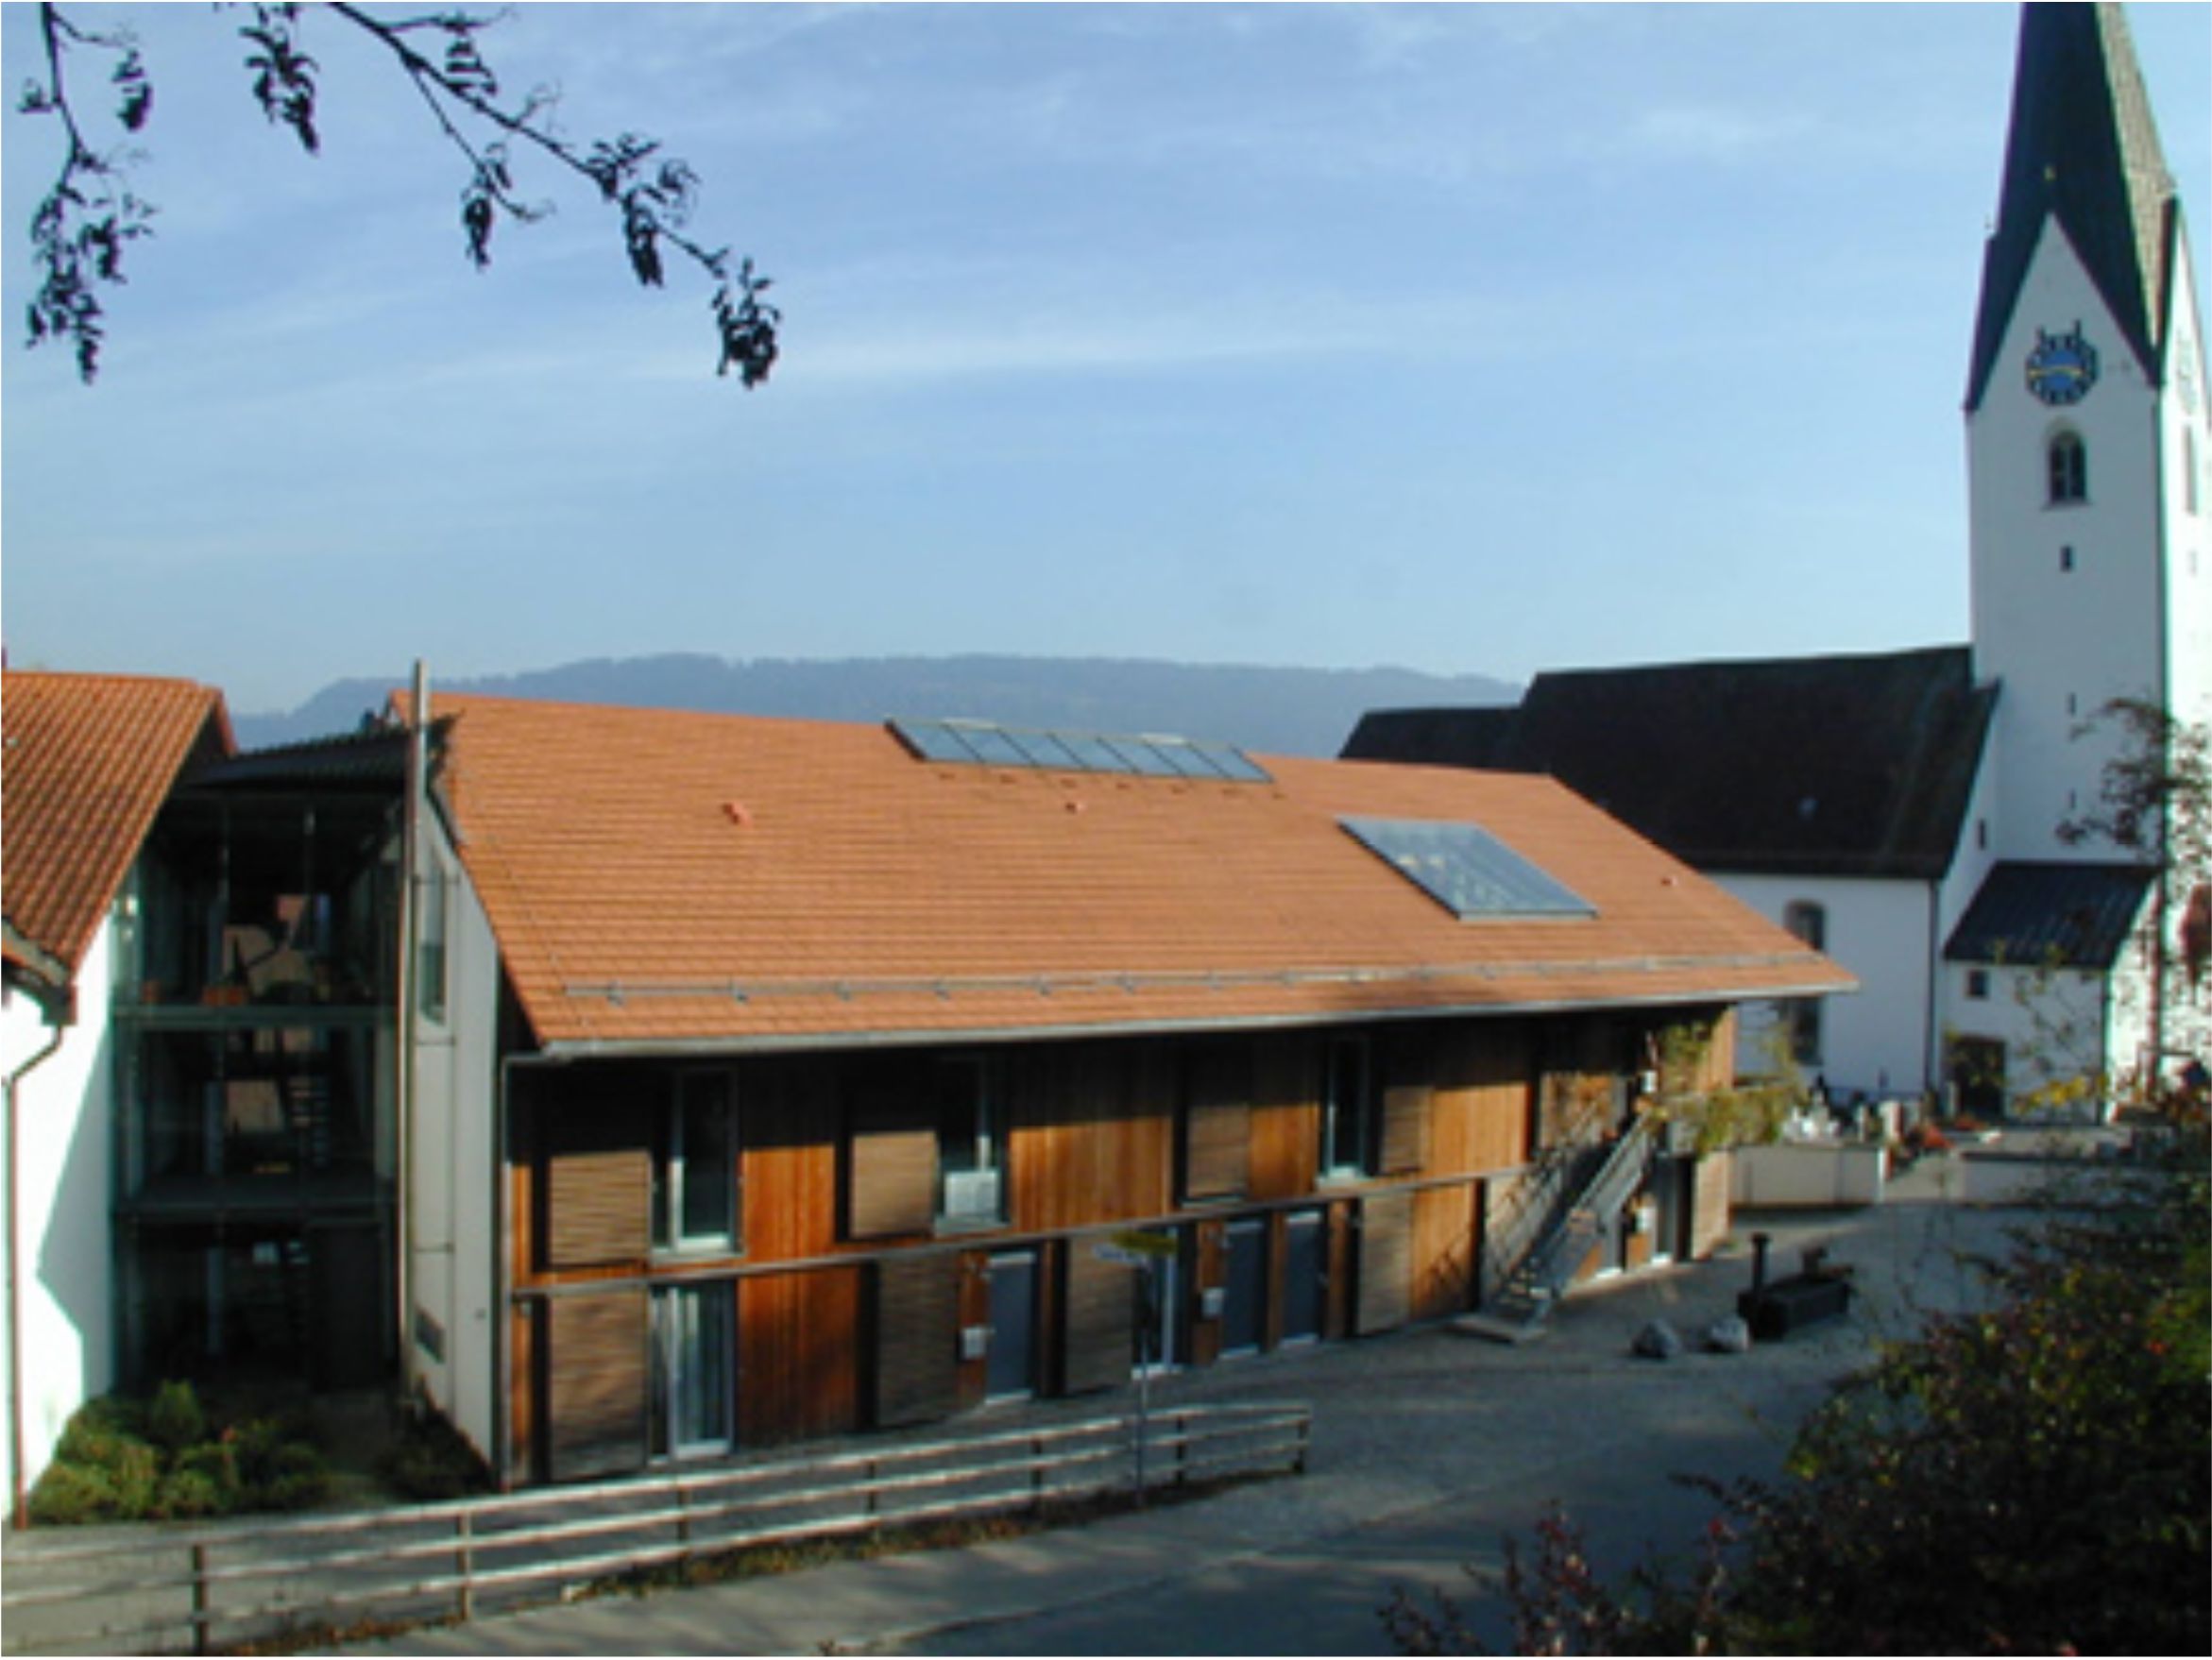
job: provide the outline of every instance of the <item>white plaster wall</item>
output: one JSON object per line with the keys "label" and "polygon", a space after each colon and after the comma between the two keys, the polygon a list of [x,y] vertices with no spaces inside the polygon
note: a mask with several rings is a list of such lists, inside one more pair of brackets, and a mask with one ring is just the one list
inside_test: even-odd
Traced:
{"label": "white plaster wall", "polygon": [[[1968,423],[1973,635],[1977,678],[2000,680],[2004,687],[1996,717],[1999,796],[1994,850],[1999,857],[2028,860],[2110,857],[2110,849],[2067,846],[2056,834],[2062,822],[2092,805],[2117,730],[2077,737],[2078,726],[2116,697],[2161,699],[2165,634],[2158,397],[2056,221],[2047,221],[1981,406]],[[2078,322],[2099,354],[2100,379],[2082,402],[2056,410],[2038,401],[2025,386],[2024,364],[2040,330],[2067,331]],[[2079,432],[2088,449],[2088,500],[2053,506],[2047,498],[2047,445],[2062,425]],[[2071,570],[2062,565],[2066,548],[2074,551]]]}
{"label": "white plaster wall", "polygon": [[[2185,242],[2177,250],[2169,354],[2168,396],[2164,401],[2162,468],[2166,504],[2169,676],[2169,710],[2185,721],[2212,726],[2212,386],[2207,386],[2193,268]],[[2186,399],[2181,390],[2184,380],[2193,383],[2193,395]],[[2189,475],[2192,459],[2196,477],[2192,495]]]}
{"label": "white plaster wall", "polygon": [[[1943,970],[1947,984],[1948,1030],[1960,1036],[2000,1040],[2006,1045],[2006,1091],[2009,1109],[2019,1109],[2033,1093],[2067,1079],[2096,1076],[2104,1067],[2113,1042],[2105,976],[2092,972],[1995,967],[1947,963]],[[1967,976],[1978,967],[1988,974],[1989,991],[1985,999],[1967,996]]]}
{"label": "white plaster wall", "polygon": [[434,1358],[409,1333],[417,1377],[429,1397],[491,1463],[496,1441],[497,1356],[495,1310],[500,1172],[495,1144],[496,1028],[500,967],[488,920],[440,826],[433,822],[424,834],[447,885],[448,1019],[415,1021],[416,1103],[410,1293],[413,1302],[443,1330],[443,1358]]}
{"label": "white plaster wall", "polygon": [[[1860,991],[1827,998],[1823,1017],[1823,1056],[1808,1072],[1825,1076],[1832,1096],[1914,1094],[1928,1087],[1931,885],[1925,882],[1826,876],[1783,876],[1713,872],[1720,886],[1778,925],[1792,902],[1820,904],[1827,912],[1826,955],[1860,979]],[[1746,1006],[1738,1030],[1738,1074],[1760,1071],[1765,1066],[1774,1006]]]}
{"label": "white plaster wall", "polygon": [[[115,948],[111,927],[103,927],[77,976],[77,1023],[67,1028],[61,1047],[24,1078],[17,1092],[20,1168],[14,1179],[19,1211],[5,1219],[14,1233],[22,1283],[25,1485],[36,1483],[69,1416],[84,1402],[115,1385],[114,1277],[111,1222],[113,1125],[110,1010]],[[43,1047],[51,1035],[34,999],[11,991],[0,1014],[0,1061],[11,1075]]]}

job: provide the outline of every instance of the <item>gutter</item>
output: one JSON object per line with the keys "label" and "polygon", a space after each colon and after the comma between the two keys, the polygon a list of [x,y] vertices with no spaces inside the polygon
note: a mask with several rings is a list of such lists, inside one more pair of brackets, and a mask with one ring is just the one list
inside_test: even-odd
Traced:
{"label": "gutter", "polygon": [[544,1044],[540,1055],[546,1063],[673,1057],[703,1059],[773,1053],[870,1050],[901,1047],[1260,1031],[1456,1018],[1511,1018],[1599,1010],[1744,1003],[1787,997],[1837,994],[1858,989],[1853,981],[1812,985],[1782,983],[1715,992],[1672,991],[1594,1000],[1569,998],[1511,1003],[1454,1004],[1370,1010],[1350,1008],[1273,1015],[1180,1018],[1128,1022],[833,1030],[675,1039],[602,1039],[554,1040]]}

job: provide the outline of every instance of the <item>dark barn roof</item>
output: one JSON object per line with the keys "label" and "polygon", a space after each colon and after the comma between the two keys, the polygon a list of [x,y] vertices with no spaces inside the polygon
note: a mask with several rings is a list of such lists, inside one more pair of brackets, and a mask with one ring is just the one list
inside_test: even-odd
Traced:
{"label": "dark barn roof", "polygon": [[1888,654],[1676,665],[1539,674],[1519,708],[1382,711],[1365,716],[1344,750],[1345,757],[1550,773],[1688,863],[1707,871],[1935,878],[1948,868],[1955,850],[1997,692],[1973,685],[1967,647],[1945,647]]}
{"label": "dark barn roof", "polygon": [[2153,873],[2145,867],[2119,864],[2005,862],[1991,871],[1944,949],[1947,961],[2109,970],[2128,937]]}

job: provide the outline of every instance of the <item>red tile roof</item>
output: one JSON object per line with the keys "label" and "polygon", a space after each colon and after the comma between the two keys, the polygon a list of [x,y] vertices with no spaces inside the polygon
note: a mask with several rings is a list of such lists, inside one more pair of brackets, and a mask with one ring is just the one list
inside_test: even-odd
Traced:
{"label": "red tile roof", "polygon": [[[1849,975],[1550,779],[1437,768],[1264,757],[1272,784],[1209,783],[922,762],[882,727],[457,697],[435,703],[452,721],[443,775],[468,867],[531,1025],[548,1046],[740,1046],[1344,1018],[1437,1011],[1713,1000],[1846,990]],[[1346,833],[1345,815],[1476,822],[1595,906],[1595,918],[1459,921]]]}
{"label": "red tile roof", "polygon": [[196,750],[227,754],[232,743],[220,692],[183,680],[11,670],[0,682],[0,882],[4,882],[6,924],[25,942],[74,973],[77,970],[176,777]]}

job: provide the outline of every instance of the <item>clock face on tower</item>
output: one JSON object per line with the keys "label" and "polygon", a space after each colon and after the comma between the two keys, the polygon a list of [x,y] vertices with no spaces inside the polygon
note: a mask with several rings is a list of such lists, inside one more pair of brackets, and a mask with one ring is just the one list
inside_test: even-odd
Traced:
{"label": "clock face on tower", "polygon": [[2050,333],[2038,328],[2036,343],[2027,357],[2025,370],[2028,388],[2041,401],[2053,406],[2071,405],[2085,397],[2096,381],[2099,357],[2077,323],[2069,332]]}

